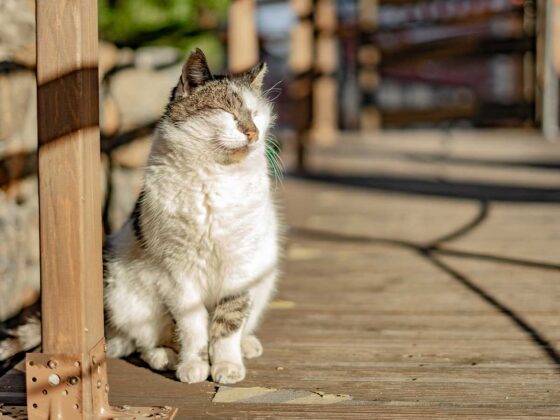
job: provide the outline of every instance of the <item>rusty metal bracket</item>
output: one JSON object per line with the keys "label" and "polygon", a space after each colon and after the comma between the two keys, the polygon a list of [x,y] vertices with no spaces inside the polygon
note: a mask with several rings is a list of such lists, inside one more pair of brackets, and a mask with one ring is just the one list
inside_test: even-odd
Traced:
{"label": "rusty metal bracket", "polygon": [[26,355],[26,372],[27,408],[30,418],[43,419],[52,419],[79,418],[82,412],[83,391],[82,384],[83,380],[82,369],[83,361],[81,355],[30,353]]}
{"label": "rusty metal bracket", "polygon": [[[36,420],[59,419],[75,419],[92,418],[101,420],[136,419],[146,418],[165,419],[173,419],[177,412],[176,408],[166,406],[160,407],[139,407],[127,406],[113,407],[109,405],[108,397],[109,389],[107,374],[105,339],[102,339],[89,353],[89,360],[83,360],[83,355],[28,353],[25,362],[27,394],[27,408],[15,406],[0,406],[0,419],[27,419]],[[91,395],[91,405],[93,416],[84,416],[84,396]]]}
{"label": "rusty metal bracket", "polygon": [[107,373],[106,359],[106,345],[103,338],[90,352],[90,359],[92,386],[95,388],[92,393],[93,401],[93,410],[98,419],[135,419],[142,418],[173,419],[178,409],[167,406],[149,407],[135,407],[127,406],[113,407],[109,405],[108,398],[109,389]]}

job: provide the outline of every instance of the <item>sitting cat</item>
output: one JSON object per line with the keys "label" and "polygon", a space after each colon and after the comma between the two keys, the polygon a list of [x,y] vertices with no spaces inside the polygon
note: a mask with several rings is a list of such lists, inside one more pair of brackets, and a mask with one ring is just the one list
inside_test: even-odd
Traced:
{"label": "sitting cat", "polygon": [[245,376],[243,356],[248,358],[260,356],[263,348],[253,333],[274,289],[277,275],[279,223],[271,192],[266,147],[267,130],[274,119],[271,105],[261,90],[266,65],[259,65],[238,77],[212,76],[203,52],[198,49],[187,60],[166,110],[157,127],[144,175],[144,183],[130,220],[117,232],[107,238],[104,248],[104,297],[109,357],[124,357],[135,351],[155,370],[174,369],[179,380],[190,383],[204,381],[211,375],[214,381],[226,384],[241,381]]}

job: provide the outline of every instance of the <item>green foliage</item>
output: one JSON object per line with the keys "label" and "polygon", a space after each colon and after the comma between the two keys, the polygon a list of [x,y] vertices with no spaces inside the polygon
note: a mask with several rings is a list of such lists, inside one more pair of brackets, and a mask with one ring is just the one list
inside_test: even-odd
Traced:
{"label": "green foliage", "polygon": [[[193,35],[200,35],[200,12],[204,9],[220,18],[224,17],[227,10],[228,0],[207,0],[203,1],[193,0],[99,0],[99,22],[100,36],[104,39],[122,46],[138,47],[142,45],[170,45],[184,50],[192,45],[187,39]],[[216,37],[211,34],[205,34],[209,37]]]}

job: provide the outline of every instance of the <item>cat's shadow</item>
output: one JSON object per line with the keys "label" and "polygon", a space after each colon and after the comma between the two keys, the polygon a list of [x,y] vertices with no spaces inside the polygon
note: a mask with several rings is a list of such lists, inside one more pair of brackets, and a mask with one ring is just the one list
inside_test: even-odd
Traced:
{"label": "cat's shadow", "polygon": [[147,369],[154,373],[169,379],[179,382],[173,370],[159,371],[161,370],[155,370],[152,368],[145,362],[141,359],[139,353],[136,352],[122,359],[135,366]]}

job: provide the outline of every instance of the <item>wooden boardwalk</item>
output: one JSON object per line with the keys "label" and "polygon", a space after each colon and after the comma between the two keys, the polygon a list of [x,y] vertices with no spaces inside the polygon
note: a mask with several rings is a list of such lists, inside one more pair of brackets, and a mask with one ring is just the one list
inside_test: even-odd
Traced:
{"label": "wooden boardwalk", "polygon": [[[238,391],[241,402],[212,403],[218,386],[210,382],[190,386],[121,359],[109,363],[112,403],[136,405],[172,405],[180,409],[178,418],[315,418],[319,419],[426,418],[560,418],[560,144],[548,144],[530,132],[468,132],[464,133],[418,132],[343,137],[338,146],[312,148],[309,177],[288,176],[278,188],[284,198],[288,227],[285,270],[276,299],[259,332],[266,351],[260,359],[248,361],[248,376],[237,388],[261,387],[281,390],[249,399],[248,390]],[[15,369],[0,380],[0,401],[22,403],[23,378]],[[282,390],[308,391],[318,398],[299,399],[309,404],[288,404],[294,395]],[[349,395],[352,399],[334,403],[324,394]]]}

